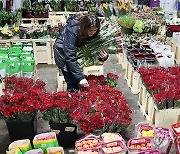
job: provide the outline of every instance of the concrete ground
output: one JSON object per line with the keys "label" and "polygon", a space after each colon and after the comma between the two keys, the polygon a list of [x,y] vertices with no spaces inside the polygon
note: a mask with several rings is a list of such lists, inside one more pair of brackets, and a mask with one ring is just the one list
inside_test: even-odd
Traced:
{"label": "concrete ground", "polygon": [[[135,135],[135,125],[141,122],[145,121],[145,119],[138,106],[137,107],[138,95],[133,95],[130,90],[125,79],[124,78],[124,71],[121,66],[122,65],[118,64],[118,60],[116,56],[110,56],[110,57],[104,64],[104,74],[106,74],[109,72],[115,73],[119,75],[120,77],[119,82],[118,80],[118,85],[117,89],[118,89],[123,92],[124,98],[128,101],[129,105],[133,112],[132,115],[132,119],[133,119],[132,123],[128,128],[122,135],[123,136],[125,140],[127,140],[134,137]],[[55,65],[52,65],[40,64],[37,66],[38,70],[38,74],[39,78],[47,83],[46,87],[49,92],[53,92],[56,91],[57,87],[57,69]],[[10,141],[6,125],[4,121],[0,119],[0,154],[4,154],[7,149],[9,143],[10,145]],[[37,121],[37,132],[44,132],[48,130],[48,124],[41,119]],[[74,151],[70,152],[65,152],[68,153],[74,153]],[[172,150],[171,154],[175,153],[173,151],[175,150]]]}

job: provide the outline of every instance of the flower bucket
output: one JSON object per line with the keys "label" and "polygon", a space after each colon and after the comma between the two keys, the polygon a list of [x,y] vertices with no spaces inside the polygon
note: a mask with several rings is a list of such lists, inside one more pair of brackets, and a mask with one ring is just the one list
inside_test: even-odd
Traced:
{"label": "flower bucket", "polygon": [[133,32],[133,28],[129,28],[121,27],[121,29],[124,34],[131,35]]}
{"label": "flower bucket", "polygon": [[61,123],[57,124],[50,124],[51,131],[52,131],[56,133],[58,142],[60,146],[65,147],[73,147],[75,146],[75,142],[77,137],[77,126],[71,123]]}
{"label": "flower bucket", "polygon": [[10,121],[6,122],[6,123],[8,130],[11,142],[18,140],[25,139],[30,139],[28,140],[32,141],[34,137],[34,126],[33,121],[29,121],[25,122],[21,121],[16,122],[12,121],[13,122]]}

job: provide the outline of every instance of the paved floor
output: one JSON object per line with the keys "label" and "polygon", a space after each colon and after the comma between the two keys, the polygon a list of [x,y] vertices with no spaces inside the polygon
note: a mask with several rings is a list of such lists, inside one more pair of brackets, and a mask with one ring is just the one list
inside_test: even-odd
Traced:
{"label": "paved floor", "polygon": [[[121,65],[117,63],[118,61],[117,57],[115,56],[111,56],[108,60],[108,61],[104,63],[104,74],[106,74],[108,72],[116,73],[116,74],[120,75],[120,79],[119,80],[117,89],[118,89],[122,92],[124,96],[127,100],[129,104],[129,105],[133,112],[132,117],[133,121],[132,123],[124,133],[122,134],[125,140],[126,139],[127,140],[134,137],[134,135],[135,125],[140,122],[145,121],[145,119],[143,115],[140,111],[139,107],[137,105],[138,95],[133,95],[130,91],[125,80],[124,79],[124,71],[121,66]],[[55,65],[52,65],[40,64],[37,66],[38,70],[38,74],[39,78],[47,83],[46,87],[49,92],[51,92],[56,91],[57,87],[57,69]],[[5,154],[5,152],[7,149],[8,145],[10,142],[10,140],[8,134],[6,125],[4,121],[2,120],[0,120],[0,154]],[[41,120],[38,121],[38,126],[37,131],[40,132],[46,131],[46,129],[48,129],[47,123]],[[171,154],[175,153],[173,152],[171,152]],[[65,153],[69,153],[71,152],[67,152]],[[74,153],[73,150],[72,153]]]}

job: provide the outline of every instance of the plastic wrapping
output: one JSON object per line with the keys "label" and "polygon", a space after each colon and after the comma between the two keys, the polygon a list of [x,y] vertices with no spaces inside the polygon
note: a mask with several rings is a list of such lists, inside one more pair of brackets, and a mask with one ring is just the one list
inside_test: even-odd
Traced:
{"label": "plastic wrapping", "polygon": [[47,148],[47,154],[64,154],[64,149],[61,147],[51,147]]}
{"label": "plastic wrapping", "polygon": [[158,149],[162,154],[169,154],[170,150],[172,146],[172,134],[169,129],[166,128],[156,127],[155,131],[155,135],[153,141],[153,145],[154,149]]}
{"label": "plastic wrapping", "polygon": [[177,154],[180,153],[180,122],[174,124],[172,124],[172,127],[174,140],[176,151]]}
{"label": "plastic wrapping", "polygon": [[31,144],[29,139],[24,139],[22,140],[18,140],[11,143],[8,148],[10,150],[19,148],[21,152],[25,153],[27,151],[31,150],[32,148]]}
{"label": "plastic wrapping", "polygon": [[89,152],[89,153],[94,152],[99,152],[100,150],[100,142],[98,136],[93,135],[89,135],[85,137],[80,139],[77,141],[76,140],[75,147],[78,154],[80,153],[84,153],[82,154]]}
{"label": "plastic wrapping", "polygon": [[25,152],[25,154],[44,154],[42,149],[35,149]]}
{"label": "plastic wrapping", "polygon": [[8,151],[6,151],[6,154],[23,154],[19,148],[14,148],[16,149],[12,149]]}
{"label": "plastic wrapping", "polygon": [[153,138],[155,134],[155,128],[154,127],[147,124],[140,124],[136,127],[138,127],[137,130],[137,137],[144,137]]}
{"label": "plastic wrapping", "polygon": [[137,154],[139,152],[147,150],[151,150],[152,148],[152,140],[149,138],[133,138],[135,139],[130,139],[127,144],[128,148],[128,153],[131,154]]}
{"label": "plastic wrapping", "polygon": [[139,154],[161,154],[159,150],[146,150],[144,151],[137,153]]}
{"label": "plastic wrapping", "polygon": [[34,149],[35,148],[40,148],[44,151],[49,147],[56,147],[58,146],[58,142],[56,136],[57,135],[53,132],[48,132],[50,133],[43,133],[35,136],[33,140]]}

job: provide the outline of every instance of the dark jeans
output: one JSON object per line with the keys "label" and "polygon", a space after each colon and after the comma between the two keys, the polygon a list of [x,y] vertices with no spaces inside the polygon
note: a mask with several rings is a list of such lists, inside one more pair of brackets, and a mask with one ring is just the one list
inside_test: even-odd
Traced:
{"label": "dark jeans", "polygon": [[73,77],[72,73],[61,70],[64,76],[64,78],[67,84],[67,91],[74,92],[78,92],[79,90],[79,88],[77,80]]}

